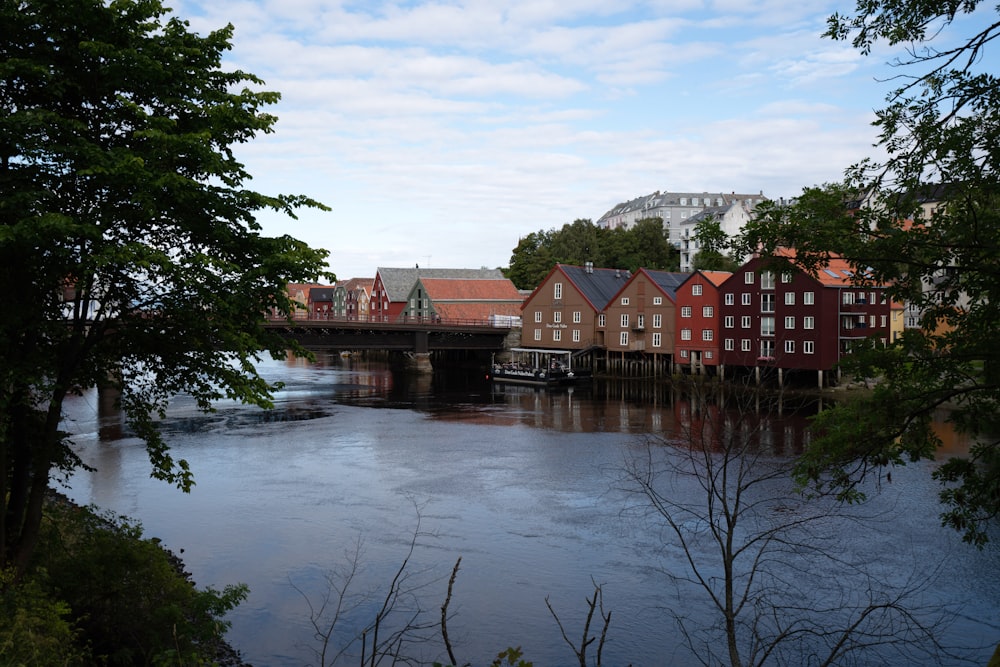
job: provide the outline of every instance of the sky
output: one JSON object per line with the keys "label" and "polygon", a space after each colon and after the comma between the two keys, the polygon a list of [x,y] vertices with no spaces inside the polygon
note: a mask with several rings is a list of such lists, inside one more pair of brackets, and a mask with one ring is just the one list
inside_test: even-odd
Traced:
{"label": "sky", "polygon": [[254,178],[246,185],[265,194],[303,194],[325,203],[331,211],[301,210],[297,220],[265,212],[258,217],[266,235],[288,234],[330,252],[329,265],[339,279],[374,277],[377,267],[506,268],[519,238],[584,218],[596,221],[615,204],[656,191],[761,193],[772,198],[797,196],[803,188],[841,180],[846,169],[866,156],[877,155],[874,115],[892,86],[887,62],[901,52],[879,44],[867,58],[847,44],[822,37],[829,14],[851,12],[854,0],[436,0],[168,0],[164,3],[201,35],[231,23],[236,31],[224,67],[252,72],[283,98],[267,110],[279,117],[274,131],[238,148],[237,155]]}

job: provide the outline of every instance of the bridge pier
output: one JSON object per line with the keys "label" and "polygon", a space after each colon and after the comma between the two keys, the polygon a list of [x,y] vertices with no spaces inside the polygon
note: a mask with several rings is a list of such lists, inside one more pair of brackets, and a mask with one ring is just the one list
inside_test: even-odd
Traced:
{"label": "bridge pier", "polygon": [[429,352],[408,352],[403,355],[403,361],[404,371],[416,373],[425,374],[429,374],[433,372],[433,366]]}

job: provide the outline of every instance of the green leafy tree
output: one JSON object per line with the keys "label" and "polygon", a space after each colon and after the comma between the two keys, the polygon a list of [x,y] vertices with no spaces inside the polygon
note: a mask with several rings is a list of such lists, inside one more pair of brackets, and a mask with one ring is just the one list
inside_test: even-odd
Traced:
{"label": "green leafy tree", "polygon": [[714,216],[709,216],[697,222],[693,237],[698,249],[693,265],[694,269],[707,270],[726,271],[733,272],[742,264],[732,257],[732,242],[730,238],[722,228],[720,221]]}
{"label": "green leafy tree", "polygon": [[[768,249],[780,245],[796,247],[801,263],[815,267],[831,251],[842,255],[855,266],[857,282],[889,285],[891,296],[919,311],[919,327],[908,330],[897,344],[858,349],[845,366],[850,373],[879,380],[871,395],[822,413],[816,422],[819,433],[799,470],[802,480],[834,485],[847,499],[857,495],[855,483],[867,470],[934,456],[941,443],[931,427],[934,413],[944,407],[956,429],[975,435],[969,457],[952,459],[934,473],[942,483],[943,523],[961,531],[965,540],[982,545],[989,525],[1000,513],[1000,349],[1000,151],[1000,80],[987,55],[1000,34],[1000,7],[989,13],[978,1],[860,0],[854,14],[831,16],[827,37],[849,41],[865,55],[878,40],[905,47],[905,55],[894,62],[900,73],[876,121],[885,158],[865,160],[847,171],[845,183],[807,190],[794,206],[762,206],[744,241]],[[953,37],[959,18],[978,9],[979,20],[968,38]]]}
{"label": "green leafy tree", "polygon": [[550,246],[549,234],[543,231],[539,231],[530,234],[520,240],[511,257],[510,265],[504,274],[520,289],[532,289],[540,283],[556,263],[552,258],[552,254]]}
{"label": "green leafy tree", "polygon": [[79,387],[110,384],[121,390],[121,404],[133,428],[146,441],[154,476],[187,489],[193,482],[187,462],[173,459],[154,422],[172,395],[188,391],[204,410],[222,396],[267,406],[271,390],[252,365],[261,350],[279,354],[286,345],[263,327],[265,311],[292,309],[283,286],[316,278],[324,267],[326,254],[289,237],[262,236],[254,214],[265,208],[292,214],[297,207],[321,205],[303,196],[266,196],[243,187],[249,176],[233,148],[272,128],[277,119],[263,111],[279,95],[255,90],[262,82],[249,73],[221,69],[222,54],[230,47],[232,26],[200,36],[155,0],[0,0],[0,284],[6,305],[0,331],[0,557],[23,574],[38,538],[43,500],[53,475],[80,467],[59,427],[65,395]]}

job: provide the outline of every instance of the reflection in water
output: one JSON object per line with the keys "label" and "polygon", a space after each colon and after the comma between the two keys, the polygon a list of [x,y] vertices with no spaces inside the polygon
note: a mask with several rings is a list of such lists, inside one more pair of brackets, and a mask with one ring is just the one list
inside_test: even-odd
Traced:
{"label": "reflection in water", "polygon": [[[282,382],[272,413],[223,402],[215,414],[203,415],[181,397],[173,403],[164,426],[175,457],[190,460],[198,484],[189,496],[148,478],[148,459],[135,439],[104,437],[111,416],[88,393],[68,406],[81,457],[98,472],[74,476],[70,497],[141,519],[149,534],[184,552],[187,566],[201,586],[249,583],[252,597],[233,614],[232,642],[256,665],[300,665],[313,661],[307,608],[290,583],[320,591],[326,571],[343,564],[343,555],[360,537],[365,545],[365,587],[376,587],[392,576],[414,527],[414,501],[423,506],[422,527],[428,531],[414,564],[445,577],[459,555],[464,560],[456,587],[454,633],[463,660],[485,665],[504,647],[522,645],[528,659],[542,666],[573,663],[543,602],[547,595],[575,631],[583,625],[579,602],[592,593],[592,579],[605,584],[605,604],[615,612],[604,662],[652,666],[674,663],[679,636],[664,608],[681,606],[698,622],[708,619],[699,599],[677,600],[661,569],[675,565],[676,548],[657,530],[623,512],[630,501],[618,484],[624,454],[649,433],[676,442],[728,426],[748,429],[766,454],[782,456],[800,451],[807,439],[807,418],[820,408],[816,401],[774,403],[764,396],[751,412],[735,411],[725,395],[704,397],[664,385],[595,383],[591,389],[545,390],[489,386],[479,374],[395,375],[381,364],[327,356],[314,365],[295,360],[262,366],[267,378]],[[931,600],[963,606],[948,637],[953,644],[986,646],[1000,637],[997,613],[1000,585],[995,575],[1000,557],[996,542],[984,553],[974,552],[935,524],[934,486],[924,465],[899,472],[877,500],[878,508],[898,517],[874,531],[830,527],[846,559],[875,560],[906,578],[931,571],[946,557],[949,565],[926,593]],[[440,605],[443,588],[431,587],[429,607]]]}

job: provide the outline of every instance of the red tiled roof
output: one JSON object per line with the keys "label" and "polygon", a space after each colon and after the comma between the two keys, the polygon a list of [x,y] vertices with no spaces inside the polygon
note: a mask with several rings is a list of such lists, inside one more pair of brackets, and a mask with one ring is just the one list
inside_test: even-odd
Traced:
{"label": "red tiled roof", "polygon": [[507,279],[497,280],[491,279],[473,280],[425,278],[421,280],[429,298],[435,303],[435,308],[439,310],[439,302],[452,300],[473,301],[514,301],[519,312],[523,297],[511,281]]}

